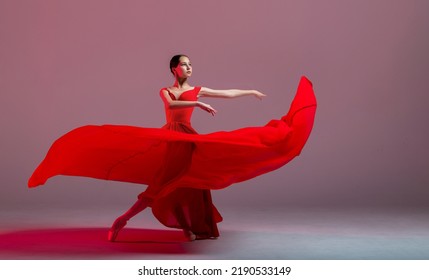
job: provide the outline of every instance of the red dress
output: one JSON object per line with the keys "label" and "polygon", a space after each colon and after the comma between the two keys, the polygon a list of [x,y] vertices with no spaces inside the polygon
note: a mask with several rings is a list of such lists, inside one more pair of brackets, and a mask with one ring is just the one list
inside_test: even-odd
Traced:
{"label": "red dress", "polygon": [[[147,190],[139,195],[152,198],[152,211],[161,223],[169,227],[188,228],[198,235],[218,236],[216,223],[222,220],[211,200],[210,189],[221,189],[238,182],[244,181],[276,169],[284,165],[300,153],[312,130],[316,108],[316,101],[311,83],[307,78],[302,77],[295,97],[287,114],[279,120],[272,120],[263,127],[249,127],[227,132],[223,131],[207,134],[197,134],[190,124],[193,107],[174,109],[166,108],[167,124],[162,128],[146,128],[120,125],[86,126],[80,127],[64,135],[54,142],[45,158],[29,179],[28,186],[33,187],[44,184],[50,177],[57,175],[86,176],[94,178],[138,183],[148,185]],[[182,93],[178,100],[196,100],[200,88],[196,88]]]}

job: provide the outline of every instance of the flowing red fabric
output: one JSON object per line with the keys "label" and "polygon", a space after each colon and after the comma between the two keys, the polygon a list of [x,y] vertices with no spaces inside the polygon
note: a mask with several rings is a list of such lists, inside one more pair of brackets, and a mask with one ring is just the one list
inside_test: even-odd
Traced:
{"label": "flowing red fabric", "polygon": [[[316,108],[316,101],[311,83],[306,77],[302,77],[288,113],[279,120],[272,120],[264,126],[244,128],[228,132],[224,131],[198,135],[190,124],[193,107],[175,109],[166,108],[167,124],[162,128],[147,128],[119,125],[85,126],[75,129],[64,135],[54,142],[43,161],[37,168],[29,180],[28,187],[34,187],[44,184],[50,177],[58,175],[84,176],[100,179],[130,182],[148,185],[146,191],[140,195],[153,199],[152,210],[157,218],[164,224],[168,226],[183,228],[183,223],[191,223],[188,213],[199,212],[200,220],[210,216],[210,220],[205,224],[214,224],[222,219],[212,203],[209,189],[223,189],[235,183],[247,180],[279,168],[291,160],[300,153],[312,130]],[[177,100],[196,100],[200,88],[196,87],[181,94]]]}

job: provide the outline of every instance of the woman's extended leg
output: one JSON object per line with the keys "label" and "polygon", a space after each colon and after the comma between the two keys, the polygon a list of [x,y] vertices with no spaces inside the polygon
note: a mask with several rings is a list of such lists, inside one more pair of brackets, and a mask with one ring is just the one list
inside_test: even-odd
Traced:
{"label": "woman's extended leg", "polygon": [[126,212],[115,220],[108,233],[108,240],[112,242],[114,242],[116,239],[119,232],[127,223],[127,221],[148,207],[150,201],[148,198],[144,197],[138,197],[140,198],[136,201],[134,205],[129,208]]}

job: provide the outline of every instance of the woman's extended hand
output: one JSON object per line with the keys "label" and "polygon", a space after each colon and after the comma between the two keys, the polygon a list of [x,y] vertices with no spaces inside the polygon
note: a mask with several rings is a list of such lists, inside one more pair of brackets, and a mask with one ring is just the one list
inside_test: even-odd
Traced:
{"label": "woman's extended hand", "polygon": [[200,108],[206,111],[214,116],[217,112],[217,111],[208,104],[206,104],[202,102],[198,101],[198,103],[197,103]]}
{"label": "woman's extended hand", "polygon": [[262,98],[266,96],[266,95],[256,90],[254,92],[254,96],[259,99],[262,100]]}

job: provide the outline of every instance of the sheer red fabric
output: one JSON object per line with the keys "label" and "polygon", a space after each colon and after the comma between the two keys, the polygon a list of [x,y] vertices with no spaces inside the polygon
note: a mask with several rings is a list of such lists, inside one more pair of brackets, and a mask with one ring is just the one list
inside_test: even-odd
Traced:
{"label": "sheer red fabric", "polygon": [[[291,160],[300,153],[308,138],[312,129],[317,105],[311,82],[306,77],[302,77],[293,101],[287,114],[279,120],[272,120],[264,126],[244,128],[228,132],[224,131],[207,134],[197,134],[189,122],[194,108],[166,109],[167,124],[162,128],[145,128],[121,125],[83,126],[69,132],[54,142],[43,161],[34,172],[27,183],[30,188],[44,184],[50,177],[58,175],[84,176],[100,179],[130,182],[148,185],[147,190],[140,195],[153,199],[152,210],[156,217],[166,226],[183,228],[185,224],[192,227],[193,221],[209,220],[202,225],[194,225],[195,233],[208,231],[207,226],[211,227],[211,235],[216,236],[216,223],[222,219],[212,203],[209,190],[225,188],[235,183],[247,180],[279,168]],[[196,100],[200,87],[196,87],[179,95],[178,100]]]}

